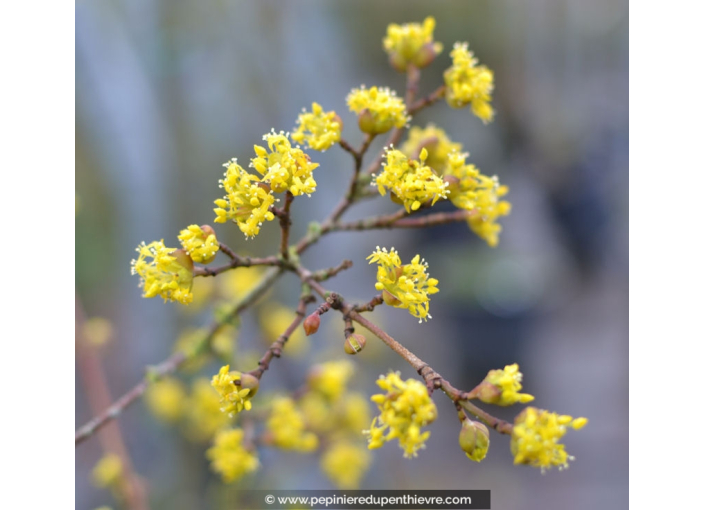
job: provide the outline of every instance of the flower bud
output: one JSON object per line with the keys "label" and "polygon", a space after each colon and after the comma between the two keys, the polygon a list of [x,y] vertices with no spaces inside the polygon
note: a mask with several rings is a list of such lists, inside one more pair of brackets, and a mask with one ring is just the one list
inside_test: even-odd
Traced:
{"label": "flower bud", "polygon": [[462,427],[459,436],[459,443],[462,450],[466,453],[467,457],[474,461],[479,462],[484,459],[488,451],[490,441],[489,438],[489,432],[486,426],[478,422],[473,421],[465,418],[462,422]]}
{"label": "flower bud", "polygon": [[[213,241],[217,243],[216,239],[216,235],[214,230],[211,226],[207,225],[203,225],[200,227],[204,235],[205,240],[206,240],[213,236]],[[211,256],[203,258],[200,262],[203,264],[208,264],[214,260],[217,254],[217,251],[214,251]],[[216,247],[218,246],[216,243]]]}
{"label": "flower bud", "polygon": [[382,297],[384,301],[387,305],[393,306],[397,306],[403,303],[395,296],[385,289],[382,292]]}
{"label": "flower bud", "polygon": [[362,334],[353,333],[348,336],[345,341],[344,345],[344,349],[347,354],[354,355],[361,351],[365,347],[366,343],[366,339]]}
{"label": "flower bud", "polygon": [[442,50],[442,46],[435,43],[429,42],[424,45],[418,52],[415,58],[415,66],[420,69],[425,67],[432,63],[440,52]]}
{"label": "flower bud", "polygon": [[389,54],[389,63],[396,71],[401,73],[405,73],[407,68],[407,62],[403,55],[400,52],[396,51]]}
{"label": "flower bud", "polygon": [[361,131],[368,134],[380,134],[385,133],[391,129],[394,125],[394,118],[390,116],[383,120],[380,120],[373,112],[368,109],[364,109],[359,115],[358,120],[358,124]]}
{"label": "flower bud", "polygon": [[178,249],[168,254],[175,258],[175,262],[189,272],[192,273],[194,268],[193,262],[186,250],[182,249]]}
{"label": "flower bud", "polygon": [[239,374],[240,380],[240,387],[243,389],[250,389],[250,394],[249,392],[248,398],[252,398],[257,392],[259,387],[259,379],[254,376],[246,372]]}
{"label": "flower bud", "polygon": [[316,311],[307,317],[304,322],[303,326],[306,336],[309,336],[317,332],[319,328],[321,322],[319,314]]}

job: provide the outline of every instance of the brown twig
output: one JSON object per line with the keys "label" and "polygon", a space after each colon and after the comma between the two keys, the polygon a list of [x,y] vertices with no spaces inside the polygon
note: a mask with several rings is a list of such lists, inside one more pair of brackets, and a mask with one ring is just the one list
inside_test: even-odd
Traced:
{"label": "brown twig", "polygon": [[324,281],[331,278],[335,276],[342,271],[350,268],[353,266],[353,262],[349,260],[345,259],[337,266],[322,270],[314,272],[312,277],[317,281]]}
{"label": "brown twig", "polygon": [[258,368],[248,373],[260,380],[263,374],[268,369],[271,359],[280,357],[285,344],[296,329],[303,321],[307,306],[316,299],[312,296],[308,294],[301,297],[296,312],[296,317],[286,329],[266,351],[258,363]]}
{"label": "brown twig", "polygon": [[294,195],[289,191],[286,191],[285,200],[283,211],[283,215],[279,217],[281,230],[281,238],[280,251],[281,257],[285,260],[289,260],[289,249],[288,245],[289,241],[289,235],[291,223],[290,212],[291,205],[294,199]]}
{"label": "brown twig", "polygon": [[[85,314],[77,293],[76,292],[75,317],[75,340],[77,367],[84,384],[84,389],[92,413],[97,413],[111,403],[112,399],[102,363],[95,349],[88,345],[84,336]],[[136,510],[144,510],[148,509],[146,490],[144,485],[134,470],[130,456],[125,444],[118,424],[114,423],[100,431],[99,438],[104,452],[115,454],[120,458],[123,470],[124,489],[123,494],[127,507]]]}
{"label": "brown twig", "polygon": [[209,277],[213,277],[218,275],[223,272],[240,267],[265,266],[281,266],[281,260],[276,256],[271,256],[262,258],[242,257],[232,252],[230,263],[214,268],[196,266],[194,272],[194,276]]}
{"label": "brown twig", "polygon": [[402,210],[391,215],[381,216],[363,219],[353,222],[336,224],[329,230],[334,231],[360,231],[376,229],[393,228],[421,228],[451,223],[466,220],[468,212],[464,210],[460,210],[452,212],[435,213],[415,218],[405,218],[409,214]]}
{"label": "brown twig", "polygon": [[145,392],[150,383],[176,371],[184,362],[192,356],[199,354],[209,348],[212,338],[229,322],[263,295],[268,288],[275,282],[282,273],[283,269],[277,268],[269,271],[260,281],[257,286],[253,289],[221,320],[213,324],[199,345],[187,356],[182,352],[177,352],[158,365],[149,369],[145,378],[116,401],[102,413],[96,416],[76,431],[75,444],[77,445],[86,440],[118,416]]}

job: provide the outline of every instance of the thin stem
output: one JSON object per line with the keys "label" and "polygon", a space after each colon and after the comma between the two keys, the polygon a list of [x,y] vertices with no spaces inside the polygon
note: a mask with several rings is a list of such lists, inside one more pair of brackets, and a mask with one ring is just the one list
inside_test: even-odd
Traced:
{"label": "thin stem", "polygon": [[412,115],[425,108],[433,104],[441,99],[445,96],[446,89],[446,85],[440,85],[437,89],[427,96],[417,101],[410,106],[408,112]]}
{"label": "thin stem", "polygon": [[452,212],[447,212],[435,213],[415,218],[405,218],[409,214],[402,210],[396,213],[389,215],[368,218],[348,223],[340,223],[333,226],[330,231],[360,231],[376,229],[407,228],[421,228],[446,224],[466,220],[468,212],[464,210],[460,210]]}
{"label": "thin stem", "polygon": [[300,300],[296,312],[296,317],[286,329],[266,351],[258,363],[258,368],[248,373],[260,379],[265,371],[268,370],[270,363],[273,358],[279,358],[286,343],[295,330],[304,321],[307,305],[314,301],[314,297],[310,295],[303,295]]}
{"label": "thin stem", "polygon": [[277,266],[281,265],[280,259],[276,256],[271,256],[262,258],[242,257],[232,252],[231,261],[230,263],[215,268],[203,267],[195,267],[194,272],[194,276],[209,277],[214,277],[226,271],[240,267],[265,266]]}
{"label": "thin stem", "polygon": [[283,211],[283,214],[280,218],[281,233],[282,233],[281,237],[280,254],[284,260],[289,260],[289,247],[288,249],[290,227],[291,223],[290,212],[291,205],[295,196],[290,191],[286,191],[285,200]]}
{"label": "thin stem", "polygon": [[86,440],[118,416],[145,392],[150,383],[176,371],[188,359],[203,352],[210,347],[211,340],[223,327],[262,296],[265,292],[278,278],[284,272],[280,267],[270,270],[260,281],[223,319],[212,324],[207,334],[195,348],[187,356],[182,352],[177,352],[158,365],[149,369],[145,378],[116,401],[102,413],[96,416],[76,431],[75,444],[77,445]]}
{"label": "thin stem", "polygon": [[353,262],[349,260],[345,259],[337,266],[322,270],[317,271],[313,274],[312,278],[319,282],[324,281],[331,278],[335,276],[342,271],[350,268],[353,266]]}

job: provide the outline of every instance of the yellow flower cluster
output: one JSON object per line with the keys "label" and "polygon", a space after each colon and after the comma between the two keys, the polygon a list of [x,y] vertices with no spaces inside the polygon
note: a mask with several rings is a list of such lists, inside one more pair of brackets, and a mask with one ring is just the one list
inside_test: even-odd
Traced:
{"label": "yellow flower cluster", "polygon": [[303,413],[297,409],[294,400],[288,397],[278,397],[272,403],[272,410],[267,423],[267,429],[271,437],[272,443],[279,448],[293,450],[301,452],[311,452],[318,448],[318,437],[313,433],[306,430],[306,423]]}
{"label": "yellow flower cluster", "polygon": [[407,212],[418,210],[425,203],[430,201],[433,206],[438,200],[446,198],[449,193],[447,185],[425,162],[428,157],[428,152],[425,148],[421,149],[418,161],[409,159],[404,153],[392,148],[386,151],[386,161],[383,165],[383,172],[375,177],[373,184],[377,186],[379,193],[384,196],[388,188],[392,194],[392,198],[402,203]]}
{"label": "yellow flower cluster", "polygon": [[194,262],[206,264],[210,263],[215,257],[219,249],[219,244],[212,228],[206,225],[202,226],[195,225],[191,225],[181,231],[178,237],[183,247]]}
{"label": "yellow flower cluster", "polygon": [[564,448],[559,442],[569,428],[580,429],[587,424],[588,420],[584,418],[573,419],[571,416],[561,415],[532,407],[528,407],[517,416],[514,423],[510,446],[514,459],[514,464],[525,464],[534,467],[540,467],[542,472],[556,465],[560,470],[567,467],[570,460],[574,460],[574,457],[568,455]]}
{"label": "yellow flower cluster", "polygon": [[392,65],[398,72],[405,72],[410,64],[420,69],[430,64],[441,51],[443,47],[441,43],[433,41],[433,33],[436,23],[434,17],[427,17],[422,24],[412,23],[401,25],[391,23],[387,28],[387,34],[383,41],[384,49],[388,54]]}
{"label": "yellow flower cluster", "polygon": [[291,139],[299,143],[306,143],[311,149],[319,151],[324,151],[339,141],[341,136],[342,122],[334,111],[325,112],[319,104],[314,102],[310,113],[305,110],[298,116],[296,129],[291,135]]}
{"label": "yellow flower cluster", "polygon": [[370,263],[378,263],[376,289],[381,291],[385,303],[395,307],[408,309],[409,313],[415,317],[419,318],[419,323],[432,317],[429,313],[429,296],[438,292],[438,280],[430,277],[426,272],[428,264],[417,255],[412,259],[411,264],[402,264],[397,251],[393,247],[389,252],[385,248],[381,249],[378,247],[368,258]]}
{"label": "yellow flower cluster", "polygon": [[150,384],[145,395],[145,400],[148,407],[155,417],[167,423],[173,423],[180,419],[186,407],[186,392],[182,383],[173,378],[167,377]]}
{"label": "yellow flower cluster", "polygon": [[345,490],[351,490],[358,489],[361,481],[371,463],[371,456],[368,451],[361,445],[343,440],[334,443],[326,450],[321,459],[321,466],[322,470],[333,482],[339,488]]}
{"label": "yellow flower cluster", "polygon": [[217,431],[225,427],[228,423],[228,416],[221,411],[220,399],[208,380],[204,378],[199,378],[193,384],[191,394],[187,400],[186,413],[186,422],[185,431],[187,436],[191,439],[199,442],[211,439]]}
{"label": "yellow flower cluster", "polygon": [[470,211],[468,218],[468,225],[478,236],[486,241],[489,246],[494,247],[498,244],[501,227],[497,222],[498,218],[508,215],[511,209],[511,203],[500,199],[509,192],[508,186],[500,185],[497,175],[493,177],[484,176],[473,164],[465,164],[468,153],[454,153],[449,156],[447,169],[445,173],[445,179],[449,184],[449,198],[456,207]]}
{"label": "yellow flower cluster", "polygon": [[92,473],[94,484],[98,487],[104,488],[109,487],[113,487],[121,481],[123,474],[123,467],[122,462],[119,456],[113,453],[109,453],[102,457],[93,469]]}
{"label": "yellow flower cluster", "polygon": [[422,149],[425,148],[428,152],[428,156],[425,163],[439,174],[444,174],[449,162],[450,153],[462,151],[462,144],[452,141],[447,135],[444,130],[431,123],[424,128],[415,126],[410,129],[407,140],[402,146],[401,150],[409,159],[413,159],[419,156]]}
{"label": "yellow flower cluster", "polygon": [[395,92],[387,88],[380,88],[374,87],[367,89],[363,86],[358,89],[354,89],[347,95],[347,103],[350,110],[358,115],[359,126],[362,131],[369,134],[382,134],[394,127],[402,128],[410,119],[406,112],[406,107],[402,99],[396,96]]}
{"label": "yellow flower cluster", "polygon": [[320,165],[310,161],[310,157],[297,147],[292,147],[289,138],[289,134],[281,132],[277,133],[273,131],[263,136],[263,140],[267,141],[270,153],[266,148],[256,145],[254,147],[257,157],[251,160],[250,166],[256,170],[263,176],[262,180],[269,183],[273,192],[279,193],[289,191],[295,196],[303,194],[310,196],[316,189],[317,184],[311,172]]}
{"label": "yellow flower cluster", "polygon": [[339,361],[332,361],[320,364],[313,367],[308,377],[308,383],[309,387],[323,395],[331,401],[337,400],[346,390],[347,384],[354,372],[354,366],[349,360],[341,360]]}
{"label": "yellow flower cluster", "polygon": [[138,274],[141,278],[140,285],[143,289],[143,297],[150,298],[160,295],[164,300],[177,301],[183,304],[189,304],[193,298],[191,291],[193,280],[193,263],[189,256],[184,251],[166,247],[162,240],[153,242],[147,245],[143,242],[137,248],[139,255],[137,259],[131,262],[131,274]]}
{"label": "yellow flower cluster", "polygon": [[243,446],[244,432],[240,429],[233,429],[231,430],[223,430],[217,433],[214,440],[214,445],[206,451],[206,456],[211,462],[212,469],[219,474],[226,483],[230,483],[258,469],[259,463],[257,456],[249,451]]}
{"label": "yellow flower cluster", "polygon": [[250,410],[252,406],[250,399],[254,396],[258,387],[258,380],[256,386],[248,379],[257,379],[247,374],[242,374],[239,372],[230,372],[229,365],[221,367],[218,374],[214,375],[212,379],[211,384],[217,391],[220,397],[221,411],[232,417],[243,410]]}
{"label": "yellow flower cluster", "polygon": [[417,451],[425,446],[425,441],[430,437],[430,431],[421,432],[421,428],[431,423],[436,419],[437,413],[436,407],[423,383],[415,379],[401,380],[399,372],[391,372],[386,376],[381,375],[376,384],[387,393],[373,395],[370,399],[378,405],[380,415],[374,418],[371,424],[370,430],[364,432],[369,438],[369,450],[381,447],[384,443],[394,439],[398,439],[399,445],[404,451],[404,457],[408,458],[417,456]]}
{"label": "yellow flower cluster", "polygon": [[214,221],[218,223],[224,223],[229,219],[235,221],[247,238],[251,238],[257,235],[264,221],[270,221],[274,219],[274,214],[268,210],[276,201],[269,186],[262,182],[256,176],[249,173],[237,164],[238,160],[234,159],[224,165],[227,169],[224,178],[220,180],[220,187],[224,188],[226,193],[225,198],[214,200],[217,207],[214,211],[217,216]]}
{"label": "yellow flower cluster", "polygon": [[517,403],[528,403],[535,399],[532,395],[518,392],[522,389],[521,381],[523,376],[519,369],[519,365],[515,363],[507,366],[503,369],[491,370],[479,386],[479,390],[477,395],[480,400],[486,403],[502,406],[508,406]]}
{"label": "yellow flower cluster", "polygon": [[478,61],[468,49],[468,43],[455,43],[453,50],[450,54],[453,60],[453,65],[445,71],[444,78],[447,89],[445,95],[448,105],[454,108],[461,108],[470,103],[473,113],[485,123],[493,120],[494,112],[490,103],[493,90],[493,71],[483,65],[477,65]]}

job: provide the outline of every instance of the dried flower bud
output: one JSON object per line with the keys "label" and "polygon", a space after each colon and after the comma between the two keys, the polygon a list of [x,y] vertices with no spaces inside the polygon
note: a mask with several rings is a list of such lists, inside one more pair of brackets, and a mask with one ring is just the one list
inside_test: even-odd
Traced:
{"label": "dried flower bud", "polygon": [[459,443],[462,450],[466,453],[467,457],[474,461],[479,462],[484,459],[488,451],[490,441],[489,438],[489,432],[486,426],[480,423],[465,418],[462,422],[462,427],[459,436]]}
{"label": "dried flower bud", "polygon": [[317,332],[319,328],[321,320],[319,315],[316,311],[307,317],[303,323],[303,327],[306,335],[309,336]]}
{"label": "dried flower bud", "polygon": [[361,351],[365,347],[366,343],[366,339],[362,334],[353,333],[348,336],[345,341],[344,345],[344,349],[346,353],[352,355],[356,354]]}

